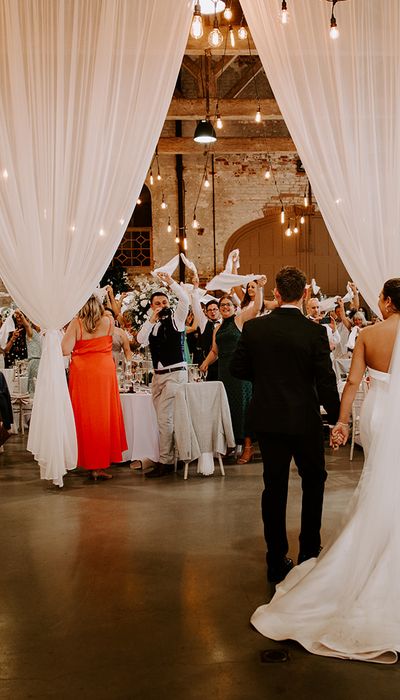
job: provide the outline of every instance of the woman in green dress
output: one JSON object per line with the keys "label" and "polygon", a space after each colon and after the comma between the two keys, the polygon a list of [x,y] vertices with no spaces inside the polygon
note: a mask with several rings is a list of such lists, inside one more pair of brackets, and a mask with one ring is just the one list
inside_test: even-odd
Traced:
{"label": "woman in green dress", "polygon": [[242,455],[237,462],[244,464],[250,462],[253,456],[252,440],[246,425],[247,412],[252,393],[252,387],[251,382],[241,380],[232,376],[229,369],[231,359],[236,349],[244,323],[248,320],[255,318],[263,302],[263,288],[267,279],[263,277],[257,281],[257,298],[254,303],[236,314],[236,308],[230,296],[223,296],[219,301],[219,307],[222,319],[222,323],[215,331],[211,350],[200,367],[201,370],[206,370],[208,366],[218,359],[218,379],[223,382],[227,395],[236,445],[244,445]]}

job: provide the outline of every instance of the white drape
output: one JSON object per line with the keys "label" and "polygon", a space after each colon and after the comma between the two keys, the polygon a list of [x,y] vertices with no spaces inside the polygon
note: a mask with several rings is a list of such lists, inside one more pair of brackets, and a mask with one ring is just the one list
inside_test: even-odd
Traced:
{"label": "white drape", "polygon": [[0,0],[0,275],[14,300],[31,319],[46,330],[28,446],[40,463],[42,476],[61,486],[63,473],[76,466],[76,442],[73,416],[66,385],[58,332],[76,313],[90,295],[107,267],[123,234],[144,180],[172,95],[188,34],[191,15],[191,0],[69,0]]}
{"label": "white drape", "polygon": [[279,20],[280,0],[242,0],[243,9],[273,91],[307,172],[326,224],[340,256],[370,305],[376,308],[378,294],[385,279],[400,275],[400,193],[398,185],[400,177],[400,3],[396,0],[354,0],[336,5],[335,11],[341,36],[333,41],[329,35],[330,4],[317,0],[294,0],[287,5],[291,15],[288,25],[282,25]]}

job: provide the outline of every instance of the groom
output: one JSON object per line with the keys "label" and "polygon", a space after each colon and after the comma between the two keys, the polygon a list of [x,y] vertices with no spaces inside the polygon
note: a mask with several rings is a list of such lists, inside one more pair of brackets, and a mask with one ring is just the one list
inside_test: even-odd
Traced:
{"label": "groom", "polygon": [[329,424],[334,425],[338,419],[340,402],[330,356],[330,349],[325,328],[303,317],[302,306],[306,293],[306,277],[301,270],[289,266],[281,269],[276,278],[275,296],[279,307],[267,315],[246,322],[230,367],[233,376],[253,381],[253,395],[249,411],[249,421],[257,437],[264,465],[264,491],[262,495],[262,513],[267,551],[267,579],[275,583],[281,581],[293,566],[293,561],[287,557],[286,509],[290,463],[294,458],[302,483],[302,503],[299,562],[318,556],[320,549],[320,532],[325,476],[324,439],[320,408],[321,403],[326,410]]}

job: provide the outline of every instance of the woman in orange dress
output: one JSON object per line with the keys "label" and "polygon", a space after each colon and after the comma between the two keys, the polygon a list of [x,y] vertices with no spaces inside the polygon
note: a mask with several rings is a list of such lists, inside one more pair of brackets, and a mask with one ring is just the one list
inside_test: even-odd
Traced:
{"label": "woman in orange dress", "polygon": [[105,470],[114,462],[122,462],[122,452],[127,449],[127,444],[114,361],[112,355],[112,335],[114,328],[114,321],[105,315],[103,306],[93,294],[80,311],[77,317],[70,322],[62,342],[62,350],[64,355],[72,354],[69,377],[69,390],[74,413],[78,447],[78,466],[90,471],[90,476],[95,480],[113,478]]}

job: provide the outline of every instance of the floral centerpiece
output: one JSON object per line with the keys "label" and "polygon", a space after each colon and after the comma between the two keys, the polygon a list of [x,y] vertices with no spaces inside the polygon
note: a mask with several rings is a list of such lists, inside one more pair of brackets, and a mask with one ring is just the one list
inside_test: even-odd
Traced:
{"label": "floral centerpiece", "polygon": [[161,281],[150,275],[143,274],[134,276],[132,280],[127,276],[125,277],[127,285],[131,286],[131,290],[127,293],[123,301],[123,311],[129,311],[134,331],[137,332],[148,318],[150,309],[150,298],[153,293],[159,291],[166,293],[170,301],[171,308],[176,308],[177,300],[166,287],[162,285]]}

